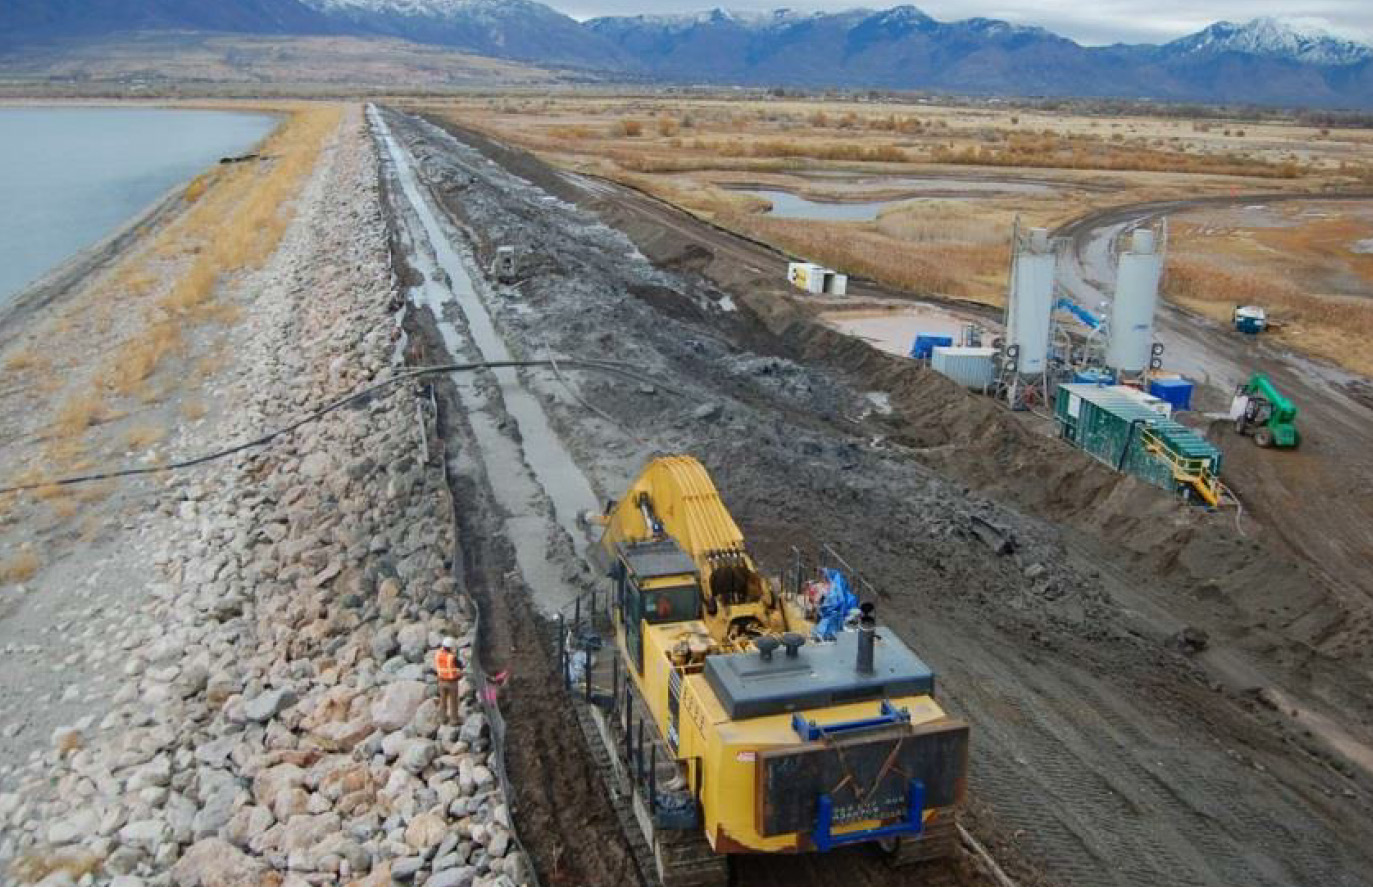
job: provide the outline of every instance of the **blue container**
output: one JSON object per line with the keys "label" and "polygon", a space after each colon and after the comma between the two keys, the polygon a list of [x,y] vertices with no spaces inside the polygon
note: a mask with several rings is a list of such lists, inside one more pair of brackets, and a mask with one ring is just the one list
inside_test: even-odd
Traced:
{"label": "blue container", "polygon": [[910,357],[919,360],[929,360],[932,356],[934,347],[950,347],[953,343],[952,336],[928,334],[917,334],[909,353]]}
{"label": "blue container", "polygon": [[1111,385],[1115,384],[1115,377],[1113,372],[1108,369],[1093,368],[1075,372],[1072,383],[1078,384]]}
{"label": "blue container", "polygon": [[1189,410],[1194,384],[1189,380],[1180,377],[1151,380],[1148,393],[1169,403],[1175,411]]}

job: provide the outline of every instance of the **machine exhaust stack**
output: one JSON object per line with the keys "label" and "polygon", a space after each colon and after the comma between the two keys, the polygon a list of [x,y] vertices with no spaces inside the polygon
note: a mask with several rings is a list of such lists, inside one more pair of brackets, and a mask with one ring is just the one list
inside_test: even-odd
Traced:
{"label": "machine exhaust stack", "polygon": [[875,607],[872,603],[861,604],[861,613],[858,635],[857,658],[857,670],[864,674],[872,674],[875,670],[875,647],[876,621],[874,613]]}

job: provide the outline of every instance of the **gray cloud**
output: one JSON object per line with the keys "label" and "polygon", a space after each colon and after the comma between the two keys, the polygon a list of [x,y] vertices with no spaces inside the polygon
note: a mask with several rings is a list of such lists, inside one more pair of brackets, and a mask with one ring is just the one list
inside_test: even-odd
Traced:
{"label": "gray cloud", "polygon": [[[1002,19],[1018,24],[1038,25],[1088,45],[1121,42],[1163,42],[1201,29],[1219,19],[1242,22],[1261,15],[1273,15],[1322,28],[1353,39],[1373,41],[1373,4],[1365,0],[1287,0],[1279,5],[1268,0],[1080,0],[924,0],[915,4],[937,19],[948,20],[978,16]],[[838,10],[855,6],[886,7],[904,0],[831,0],[787,2],[783,0],[553,0],[552,5],[576,17],[696,11],[714,6],[743,10],[765,10],[784,5],[803,10]]]}

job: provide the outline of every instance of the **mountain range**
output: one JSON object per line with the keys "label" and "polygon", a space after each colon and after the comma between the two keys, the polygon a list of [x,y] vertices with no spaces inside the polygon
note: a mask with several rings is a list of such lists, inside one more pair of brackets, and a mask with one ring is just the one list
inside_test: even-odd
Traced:
{"label": "mountain range", "polygon": [[1327,107],[1373,107],[1373,46],[1270,18],[1259,18],[1244,24],[1221,22],[1170,43],[1086,47],[1050,31],[986,18],[940,22],[913,6],[806,13],[783,9],[765,13],[740,13],[717,9],[695,14],[604,17],[579,22],[536,0],[42,0],[7,0],[0,24],[0,54],[37,43],[98,38],[122,32],[178,30],[267,34],[336,34],[385,36],[540,65],[683,83],[922,90],[983,94],[1143,98],[1172,101],[1240,102]]}

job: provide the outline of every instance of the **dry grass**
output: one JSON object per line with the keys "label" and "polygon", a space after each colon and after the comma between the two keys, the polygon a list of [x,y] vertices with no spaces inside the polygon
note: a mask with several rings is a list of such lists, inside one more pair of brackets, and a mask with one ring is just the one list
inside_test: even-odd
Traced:
{"label": "dry grass", "polygon": [[59,408],[51,429],[52,436],[57,439],[81,436],[88,429],[109,419],[112,413],[97,392],[87,391],[69,397]]}
{"label": "dry grass", "polygon": [[1048,132],[1037,135],[1011,133],[1003,144],[956,147],[938,145],[927,159],[934,163],[979,166],[1116,171],[1136,171],[1291,179],[1299,177],[1304,171],[1302,165],[1292,160],[1273,162],[1231,152],[1211,154],[1122,145],[1084,137],[1061,137]]}
{"label": "dry grass", "polygon": [[123,435],[125,449],[131,451],[138,451],[145,450],[162,440],[165,436],[165,429],[150,425],[137,425],[126,430]]}
{"label": "dry grass", "polygon": [[1373,375],[1373,356],[1367,344],[1373,340],[1373,303],[1366,299],[1330,297],[1307,292],[1277,275],[1240,272],[1229,269],[1220,260],[1194,257],[1174,257],[1169,263],[1165,285],[1167,296],[1198,312],[1224,323],[1230,322],[1233,308],[1240,305],[1256,304],[1264,306],[1281,326],[1268,333],[1294,347],[1322,357],[1367,375]]}
{"label": "dry grass", "polygon": [[[111,359],[105,374],[113,389],[124,395],[136,394],[166,360],[182,348],[188,325],[207,320],[230,324],[239,317],[237,306],[215,304],[215,295],[221,281],[231,274],[260,267],[276,249],[294,214],[294,198],[315,164],[326,137],[337,127],[342,109],[332,106],[299,108],[266,142],[262,151],[271,161],[216,169],[197,178],[186,190],[191,209],[161,235],[150,251],[152,258],[189,261],[155,305],[149,308],[144,333],[127,341]],[[124,283],[130,290],[150,275],[144,268],[130,273]]]}
{"label": "dry grass", "polygon": [[[999,303],[1003,300],[1010,218],[1019,213],[1028,224],[1053,226],[1095,208],[1164,199],[1346,187],[1373,181],[1366,133],[1354,130],[1336,132],[1287,121],[1207,121],[1131,116],[1105,117],[1051,111],[865,102],[659,97],[542,97],[457,99],[429,109],[470,127],[533,151],[557,166],[604,176],[645,191],[714,222],[798,255],[905,289]],[[1277,335],[1294,346],[1327,356],[1354,353],[1373,364],[1368,344],[1370,299],[1348,299],[1350,278],[1373,281],[1373,256],[1349,258],[1350,232],[1336,224],[1303,224],[1297,229],[1255,233],[1253,240],[1296,270],[1300,254],[1332,264],[1342,255],[1346,275],[1336,295],[1307,292],[1312,276],[1294,271],[1291,277],[1210,259],[1206,251],[1175,250],[1168,285],[1173,298],[1226,321],[1234,303],[1262,302],[1289,324]],[[1052,180],[1053,191],[897,205],[870,224],[776,219],[761,215],[761,201],[723,186],[754,184],[825,199],[858,198],[837,179],[802,176],[822,171],[871,176],[1027,178]],[[1016,169],[1037,171],[1025,177],[1007,174]]]}
{"label": "dry grass", "polygon": [[35,370],[47,365],[47,359],[41,355],[34,352],[31,346],[9,356],[6,360],[4,366],[7,371],[18,373],[30,370]]}
{"label": "dry grass", "polygon": [[27,581],[35,575],[41,565],[39,559],[35,553],[30,550],[23,550],[5,560],[0,562],[0,585],[7,584],[17,584]]}
{"label": "dry grass", "polygon": [[183,343],[181,324],[172,320],[161,320],[148,325],[141,336],[125,343],[107,369],[105,380],[114,391],[124,395],[134,394],[166,358],[178,351]]}

